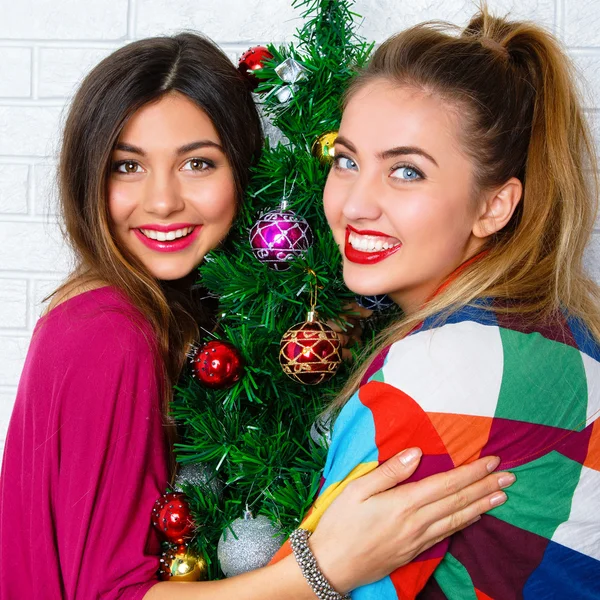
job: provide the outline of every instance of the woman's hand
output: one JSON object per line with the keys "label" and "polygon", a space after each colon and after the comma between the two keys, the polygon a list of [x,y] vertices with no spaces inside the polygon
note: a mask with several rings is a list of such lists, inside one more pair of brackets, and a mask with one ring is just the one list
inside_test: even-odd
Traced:
{"label": "woman's hand", "polygon": [[414,448],[406,450],[387,461],[370,473],[349,483],[339,496],[325,512],[309,542],[322,572],[337,591],[341,593],[380,579],[409,562],[429,547],[478,520],[481,514],[503,503],[507,495],[500,490],[512,484],[516,478],[510,473],[492,473],[501,461],[496,457],[482,458],[470,464],[414,482],[395,487],[413,474],[420,460],[421,450]]}

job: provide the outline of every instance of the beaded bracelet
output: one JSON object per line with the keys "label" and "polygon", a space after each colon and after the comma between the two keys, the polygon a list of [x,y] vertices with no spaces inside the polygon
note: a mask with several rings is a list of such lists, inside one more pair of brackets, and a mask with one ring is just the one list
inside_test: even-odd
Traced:
{"label": "beaded bracelet", "polygon": [[299,528],[292,532],[289,539],[294,556],[299,566],[304,577],[319,600],[350,600],[350,596],[340,594],[336,592],[319,568],[315,557],[309,547],[308,542],[311,532],[305,529]]}

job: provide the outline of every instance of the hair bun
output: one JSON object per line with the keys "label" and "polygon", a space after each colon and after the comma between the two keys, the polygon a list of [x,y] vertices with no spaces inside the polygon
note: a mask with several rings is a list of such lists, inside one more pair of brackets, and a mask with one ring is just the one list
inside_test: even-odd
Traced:
{"label": "hair bun", "polygon": [[482,46],[490,50],[495,53],[499,56],[508,61],[510,55],[508,49],[499,42],[487,36],[483,36],[479,40]]}

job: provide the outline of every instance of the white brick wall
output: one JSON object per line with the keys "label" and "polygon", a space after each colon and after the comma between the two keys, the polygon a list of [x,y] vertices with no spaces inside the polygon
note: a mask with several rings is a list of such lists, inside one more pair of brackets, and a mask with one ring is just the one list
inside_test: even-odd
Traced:
{"label": "white brick wall", "polygon": [[[253,3],[237,0],[206,1],[180,0],[176,3],[159,0],[18,0],[0,0],[0,240],[0,438],[1,449],[20,373],[32,330],[41,309],[43,299],[69,270],[70,255],[61,238],[56,219],[56,196],[53,183],[57,143],[65,105],[83,74],[111,51],[134,39],[184,29],[200,30],[218,42],[233,59],[253,43],[288,41],[299,23],[298,13],[291,8],[291,0],[265,0]],[[596,139],[600,141],[600,3],[596,0],[488,0],[492,9],[520,18],[532,19],[552,29],[568,46],[586,87],[586,106],[594,127]],[[400,29],[424,20],[442,19],[461,24],[473,13],[475,3],[471,0],[356,0],[355,10],[364,17],[361,31],[365,37],[379,41]],[[600,281],[600,229],[588,252],[588,268]]]}

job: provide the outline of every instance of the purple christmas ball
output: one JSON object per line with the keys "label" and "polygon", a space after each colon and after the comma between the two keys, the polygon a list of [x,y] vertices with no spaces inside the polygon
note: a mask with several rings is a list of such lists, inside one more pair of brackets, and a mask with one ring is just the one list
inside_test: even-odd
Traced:
{"label": "purple christmas ball", "polygon": [[277,209],[262,215],[250,230],[250,244],[257,259],[275,270],[282,271],[288,269],[291,261],[304,253],[313,244],[313,234],[307,221],[291,211]]}

